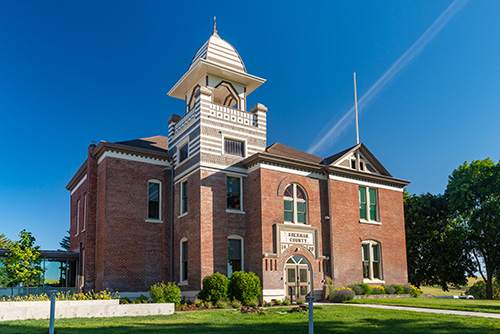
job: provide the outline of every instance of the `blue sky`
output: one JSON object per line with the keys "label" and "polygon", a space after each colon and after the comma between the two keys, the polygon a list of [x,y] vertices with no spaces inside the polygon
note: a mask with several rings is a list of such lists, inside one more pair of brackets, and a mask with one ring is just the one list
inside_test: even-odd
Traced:
{"label": "blue sky", "polygon": [[[0,232],[14,239],[23,227],[32,232],[43,249],[55,249],[69,226],[69,194],[65,186],[85,159],[88,145],[94,140],[118,141],[167,134],[167,120],[172,113],[183,114],[183,102],[165,95],[186,71],[195,52],[210,37],[215,14],[220,36],[237,48],[249,73],[267,79],[266,83],[250,95],[248,105],[262,103],[268,107],[268,145],[278,141],[306,152],[353,107],[353,72],[357,72],[358,96],[365,94],[390,67],[411,47],[451,4],[452,0],[418,1],[260,1],[245,2],[223,1],[5,1],[0,12]],[[464,161],[489,157],[497,161],[500,149],[500,108],[498,102],[500,90],[500,2],[495,0],[459,1],[465,4],[409,63],[390,80],[360,111],[360,139],[394,176],[412,181],[409,193],[442,193],[446,187],[448,175]],[[355,144],[355,128],[352,120],[346,123],[342,132],[325,141],[314,154],[325,157]]]}

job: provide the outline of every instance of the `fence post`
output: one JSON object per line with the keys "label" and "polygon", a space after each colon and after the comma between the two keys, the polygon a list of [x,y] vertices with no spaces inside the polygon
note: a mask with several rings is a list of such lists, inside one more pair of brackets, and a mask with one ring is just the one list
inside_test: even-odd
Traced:
{"label": "fence post", "polygon": [[309,319],[309,334],[314,334],[314,330],[313,315],[313,305],[314,297],[310,295],[306,297],[307,302],[308,301]]}
{"label": "fence post", "polygon": [[48,291],[51,293],[50,314],[50,319],[49,330],[49,334],[54,334],[55,313],[55,303],[56,301],[55,297],[55,293],[58,291],[56,290],[52,290]]}

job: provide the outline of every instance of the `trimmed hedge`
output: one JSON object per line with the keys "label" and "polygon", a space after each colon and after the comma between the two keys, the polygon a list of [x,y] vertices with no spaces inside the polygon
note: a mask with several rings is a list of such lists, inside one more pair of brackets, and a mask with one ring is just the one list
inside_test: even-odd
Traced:
{"label": "trimmed hedge", "polygon": [[229,281],[227,277],[217,272],[212,275],[204,277],[202,283],[202,288],[197,297],[202,300],[211,302],[214,304],[221,300],[227,300],[228,294]]}
{"label": "trimmed hedge", "polygon": [[241,301],[243,305],[248,306],[253,303],[258,299],[261,294],[261,286],[260,279],[252,272],[245,273],[241,271],[237,271],[232,273],[231,279],[230,279],[228,292],[229,292],[230,299],[235,299]]}

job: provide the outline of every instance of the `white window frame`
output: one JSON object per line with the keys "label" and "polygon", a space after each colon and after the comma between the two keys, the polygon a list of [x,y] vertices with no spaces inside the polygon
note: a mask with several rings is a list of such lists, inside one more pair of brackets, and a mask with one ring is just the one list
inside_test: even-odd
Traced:
{"label": "white window frame", "polygon": [[179,218],[188,214],[189,206],[188,204],[189,200],[189,189],[188,189],[186,199],[186,207],[184,211],[183,208],[183,184],[186,183],[187,185],[187,189],[189,186],[189,184],[188,179],[185,179],[180,182],[179,183],[179,197],[180,201],[179,205]]}
{"label": "white window frame", "polygon": [[[230,240],[230,239],[235,240],[240,240],[241,242],[241,270],[244,271],[244,239],[242,236],[238,235],[229,235],[227,239]],[[229,254],[227,254],[227,277],[230,278],[232,274],[229,273]]]}
{"label": "white window frame", "polygon": [[[361,248],[361,252],[362,266],[364,266],[363,261],[364,263],[363,254],[363,245],[368,245],[369,259],[369,278],[365,278],[363,273],[363,283],[385,283],[383,271],[381,243],[374,240],[366,240],[361,243],[362,247]],[[373,273],[374,260],[373,259],[373,246],[377,246],[379,250],[379,270],[381,278],[374,278]]]}
{"label": "white window frame", "polygon": [[[222,153],[224,156],[237,157],[241,158],[245,158],[248,156],[247,152],[248,148],[247,141],[245,138],[239,138],[234,136],[224,135],[223,134],[222,147]],[[243,151],[244,156],[240,157],[242,156],[235,155],[228,153],[225,152],[225,140],[227,139],[242,142],[244,146],[244,153]]]}
{"label": "white window frame", "polygon": [[[147,185],[146,194],[147,192],[146,201],[146,214],[147,214],[146,218],[146,222],[162,222],[162,182],[156,179],[150,179],[147,181]],[[159,215],[158,213],[159,219],[149,218],[149,184],[151,183],[158,184],[159,186]]]}
{"label": "white window frame", "polygon": [[[361,216],[361,211],[359,211],[360,213],[360,218],[359,222],[364,224],[381,225],[379,211],[379,189],[374,187],[370,187],[365,185],[358,185],[358,198],[359,196],[359,189],[361,188],[365,188],[366,207],[365,209],[366,211],[365,216],[366,214],[366,219],[362,219]],[[369,190],[371,189],[375,190],[376,196],[376,211],[375,209],[376,215],[376,219],[372,220],[370,216],[370,208],[371,202],[370,204]],[[358,200],[359,204],[361,204],[361,200],[359,197]]]}
{"label": "white window frame", "polygon": [[[289,186],[293,185],[293,198],[291,197],[285,196],[283,193],[283,203],[285,200],[292,201],[293,205],[293,221],[285,221],[284,219],[284,223],[292,224],[309,225],[308,218],[308,197],[304,187],[296,183],[290,183],[285,187],[285,191]],[[297,207],[297,202],[304,202],[305,204],[305,221],[304,223],[298,222]],[[305,196],[305,200],[297,198],[297,187],[301,188],[301,189]],[[284,213],[285,209],[284,208],[284,203],[283,206],[283,220],[284,218]]]}
{"label": "white window frame", "polygon": [[88,194],[84,193],[84,200],[83,217],[83,224],[82,233],[85,232],[86,228],[86,224],[87,206],[87,195]]}
{"label": "white window frame", "polygon": [[76,224],[76,232],[75,237],[79,235],[80,223],[80,199],[78,199],[77,202],[77,207]]}
{"label": "white window frame", "polygon": [[[177,145],[177,166],[179,166],[189,160],[190,156],[189,137],[189,135]],[[187,146],[187,157],[183,160],[181,162],[180,157],[180,152],[183,147]]]}
{"label": "white window frame", "polygon": [[231,174],[226,174],[226,196],[228,191],[227,186],[227,178],[230,177],[234,178],[238,178],[240,182],[240,209],[236,209],[230,208],[227,207],[227,201],[226,204],[226,212],[239,213],[244,213],[243,202],[243,178],[241,175]]}
{"label": "white window frame", "polygon": [[[188,252],[189,255],[189,251],[188,246],[189,248],[188,240],[186,237],[182,237],[180,241],[179,246],[179,284],[177,285],[187,285],[188,283],[188,279],[187,277],[183,277],[183,251],[182,247],[183,243],[186,243]],[[188,271],[188,264],[189,262],[187,258],[186,263],[186,271]]]}

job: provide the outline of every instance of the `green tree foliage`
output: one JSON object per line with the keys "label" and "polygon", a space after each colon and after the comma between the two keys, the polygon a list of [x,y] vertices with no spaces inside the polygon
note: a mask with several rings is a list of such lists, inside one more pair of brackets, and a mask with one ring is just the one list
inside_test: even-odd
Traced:
{"label": "green tree foliage", "polygon": [[241,301],[245,305],[249,305],[253,301],[257,299],[261,294],[261,286],[260,279],[252,272],[246,273],[241,271],[237,271],[232,273],[231,278],[229,284],[229,295],[231,299],[235,299]]}
{"label": "green tree foliage", "polygon": [[41,254],[39,250],[39,246],[34,246],[36,240],[30,232],[26,232],[26,230],[23,230],[19,233],[20,241],[11,242],[9,246],[10,252],[6,257],[2,259],[4,276],[9,285],[15,285],[21,282],[23,282],[28,289],[29,294],[29,283],[35,278],[42,274],[41,261]]}
{"label": "green tree foliage", "polygon": [[7,249],[9,246],[11,241],[4,235],[6,234],[0,234],[0,249]]}
{"label": "green tree foliage", "polygon": [[451,219],[446,199],[441,195],[424,194],[409,196],[405,191],[404,196],[405,220],[408,272],[409,281],[418,287],[422,285],[440,285],[446,292],[449,285],[460,286],[466,285],[468,275],[472,273],[474,268],[466,242],[467,232],[460,219]]}
{"label": "green tree foliage", "polygon": [[[488,158],[483,160],[475,160],[469,164],[465,162],[452,172],[445,193],[452,212],[463,221],[467,231],[467,239],[477,263],[478,270],[486,284],[486,298],[491,299],[493,295],[492,281],[495,274],[500,272],[500,163],[496,164]],[[481,264],[484,263],[484,269]]]}
{"label": "green tree foliage", "polygon": [[59,244],[62,249],[66,251],[69,251],[70,249],[70,231],[68,230],[67,229],[66,234],[61,240]]}
{"label": "green tree foliage", "polygon": [[200,292],[197,297],[205,301],[209,301],[215,304],[219,300],[227,300],[228,293],[228,289],[229,281],[227,277],[217,272],[212,275],[204,277],[203,280],[202,288]]}

